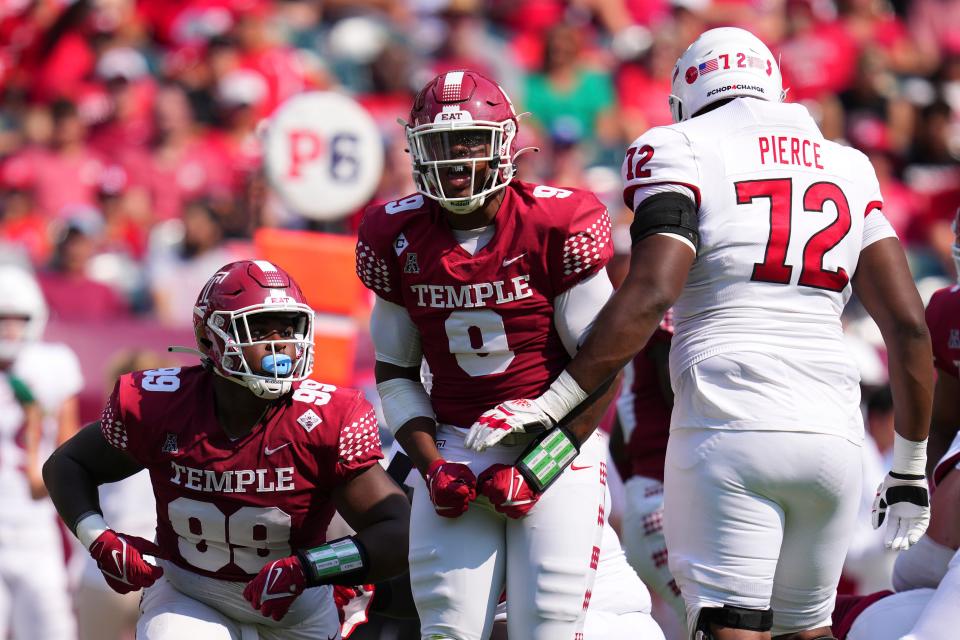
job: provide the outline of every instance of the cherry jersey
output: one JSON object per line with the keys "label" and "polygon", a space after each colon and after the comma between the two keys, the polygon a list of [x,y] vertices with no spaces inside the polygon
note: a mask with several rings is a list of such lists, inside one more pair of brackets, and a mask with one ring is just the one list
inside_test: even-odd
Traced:
{"label": "cherry jersey", "polygon": [[937,290],[930,299],[926,309],[926,321],[930,334],[935,367],[941,372],[954,378],[958,377],[958,364],[960,364],[960,285],[954,285]]}
{"label": "cherry jersey", "polygon": [[360,226],[357,247],[357,273],[365,286],[386,301],[405,307],[420,333],[422,352],[433,375],[431,401],[439,422],[468,428],[480,414],[502,401],[519,397],[538,397],[567,364],[570,358],[553,323],[555,297],[605,268],[613,254],[610,219],[604,206],[588,191],[532,185],[513,180],[507,187],[495,221],[495,235],[473,256],[458,244],[439,205],[418,195],[367,209]]}
{"label": "cherry jersey", "polygon": [[[754,359],[775,358],[783,394],[795,407],[812,407],[803,416],[773,396],[749,398],[747,411],[736,410],[718,417],[708,408],[674,409],[672,427],[783,428],[840,433],[854,439],[862,438],[862,423],[857,415],[859,374],[845,348],[840,315],[851,294],[851,284],[861,251],[874,241],[896,235],[881,213],[882,200],[876,176],[868,159],[860,152],[825,139],[804,107],[740,97],[714,110],[680,123],[648,130],[629,147],[623,166],[625,203],[634,211],[643,199],[661,191],[685,191],[693,195],[698,212],[699,248],[683,291],[673,307],[676,332],[671,347],[670,366],[674,389],[687,368],[720,354],[732,355],[714,367],[755,367]],[[818,402],[811,404],[805,394],[812,380]],[[774,369],[760,363],[757,376],[769,375]],[[747,363],[743,353],[757,354]]]}
{"label": "cherry jersey", "polygon": [[623,432],[629,466],[625,471],[624,481],[635,475],[663,481],[665,456],[670,427],[672,404],[664,396],[656,364],[650,351],[658,345],[670,345],[673,329],[669,312],[644,347],[625,368],[620,394],[617,400],[617,412]]}
{"label": "cherry jersey", "polygon": [[233,441],[220,427],[214,414],[213,373],[199,366],[141,371],[120,377],[101,417],[101,431],[110,445],[124,451],[149,470],[157,505],[157,542],[168,560],[199,575],[228,580],[249,580],[265,563],[290,555],[293,550],[322,543],[335,508],[330,493],[382,458],[376,416],[371,406],[359,392],[307,380],[294,384],[293,392],[274,402],[250,433]]}

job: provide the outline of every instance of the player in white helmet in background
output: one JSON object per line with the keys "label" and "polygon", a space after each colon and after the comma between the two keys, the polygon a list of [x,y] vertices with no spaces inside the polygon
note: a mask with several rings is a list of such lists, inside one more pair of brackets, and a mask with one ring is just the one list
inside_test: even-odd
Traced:
{"label": "player in white helmet in background", "polygon": [[924,467],[933,386],[929,335],[923,322],[922,304],[895,233],[881,213],[882,198],[873,168],[863,154],[825,139],[804,106],[786,103],[776,58],[758,38],[739,28],[717,28],[703,33],[681,56],[673,73],[670,105],[676,124],[651,129],[629,146],[624,163],[625,201],[635,212],[631,269],[624,282],[598,316],[592,332],[567,368],[568,382],[530,400],[526,410],[507,415],[499,407],[481,416],[473,430],[488,430],[487,444],[505,433],[555,424],[626,364],[645,343],[672,304],[676,331],[669,358],[675,400],[665,468],[665,530],[670,566],[685,599],[691,636],[699,640],[809,640],[830,638],[830,615],[861,488],[860,453],[863,431],[857,372],[843,343],[840,313],[853,291],[879,326],[888,350],[897,429],[892,469],[878,491],[873,526],[887,524],[887,545],[903,550],[916,542],[927,527],[929,509]]}
{"label": "player in white helmet in background", "polygon": [[74,623],[68,595],[62,543],[53,508],[41,480],[42,398],[49,397],[58,386],[56,362],[33,362],[30,382],[19,377],[15,365],[27,349],[42,336],[47,316],[45,300],[31,273],[17,266],[3,264],[0,268],[0,638],[54,640],[73,637]]}

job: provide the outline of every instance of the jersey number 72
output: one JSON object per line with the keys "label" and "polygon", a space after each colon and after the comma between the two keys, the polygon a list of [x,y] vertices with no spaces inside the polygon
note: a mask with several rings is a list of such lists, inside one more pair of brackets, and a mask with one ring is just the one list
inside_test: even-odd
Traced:
{"label": "jersey number 72", "polygon": [[[824,255],[839,244],[851,229],[851,215],[848,201],[840,187],[830,182],[817,182],[807,187],[803,197],[803,212],[823,212],[826,202],[833,202],[838,215],[835,220],[809,238],[802,252],[802,268],[797,285],[838,292],[843,290],[849,281],[848,273],[840,266],[834,272],[823,268]],[[751,280],[781,284],[790,284],[794,267],[786,264],[787,249],[791,236],[793,179],[787,178],[743,181],[735,183],[737,204],[750,204],[753,200],[763,198],[770,201],[770,233],[767,243],[763,262],[755,263]]]}

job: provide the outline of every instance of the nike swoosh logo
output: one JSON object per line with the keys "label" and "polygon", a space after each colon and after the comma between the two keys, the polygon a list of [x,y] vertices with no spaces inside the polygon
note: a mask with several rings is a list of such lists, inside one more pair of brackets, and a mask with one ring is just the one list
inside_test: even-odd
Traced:
{"label": "nike swoosh logo", "polygon": [[272,570],[272,576],[268,583],[266,590],[267,592],[271,591],[280,577],[282,573],[282,569],[278,567]]}
{"label": "nike swoosh logo", "polygon": [[291,444],[289,441],[285,443],[272,449],[266,446],[265,446],[264,450],[265,456],[269,456],[278,451]]}
{"label": "nike swoosh logo", "polygon": [[570,469],[574,471],[586,469],[588,469],[592,467],[592,465],[579,466],[571,464]]}
{"label": "nike swoosh logo", "polygon": [[502,267],[506,267],[513,263],[517,261],[526,255],[526,253],[523,253],[511,259],[504,259],[502,263]]}
{"label": "nike swoosh logo", "polygon": [[126,584],[130,584],[130,582],[126,579],[124,563],[123,562],[123,557],[126,543],[122,542],[124,550],[114,550],[110,552],[117,568],[117,574],[111,574],[113,578],[117,579],[117,580]]}

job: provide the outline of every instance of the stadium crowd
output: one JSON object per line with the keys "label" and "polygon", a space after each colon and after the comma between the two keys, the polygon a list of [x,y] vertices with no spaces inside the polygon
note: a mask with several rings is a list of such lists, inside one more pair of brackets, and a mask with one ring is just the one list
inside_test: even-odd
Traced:
{"label": "stadium crowd", "polygon": [[[78,327],[126,317],[188,331],[195,294],[222,264],[251,255],[253,232],[264,227],[356,234],[363,208],[339,220],[322,222],[298,215],[273,191],[263,171],[263,124],[286,99],[308,90],[337,90],[352,96],[375,117],[387,157],[373,203],[394,200],[415,191],[400,118],[408,119],[415,92],[435,75],[469,67],[497,80],[526,116],[516,147],[538,147],[519,162],[519,180],[592,190],[610,210],[616,256],[608,269],[615,284],[627,270],[632,212],[623,205],[620,167],[626,147],[648,128],[672,122],[667,100],[675,60],[702,31],[718,25],[742,26],[759,36],[780,59],[788,102],[803,102],[827,138],[861,149],[874,165],[884,198],[883,212],[902,241],[923,299],[956,279],[954,218],[960,204],[960,0],[524,0],[170,0],[12,0],[0,6],[0,254],[34,270],[53,321]],[[854,537],[846,565],[847,591],[865,593],[888,588],[894,557],[868,525],[873,487],[886,472],[894,441],[893,412],[881,335],[855,300],[845,313],[849,344],[861,373],[869,444],[864,455],[863,530]]]}
{"label": "stadium crowd", "polygon": [[[389,200],[412,191],[404,138],[395,118],[407,115],[414,91],[437,72],[470,67],[497,79],[536,125],[522,130],[542,152],[523,159],[520,178],[591,188],[607,203],[621,230],[630,214],[620,203],[617,173],[625,146],[648,127],[671,122],[666,100],[673,62],[694,36],[712,25],[740,25],[757,33],[780,57],[789,100],[806,103],[829,139],[843,140],[867,153],[880,175],[886,214],[909,250],[916,278],[952,275],[950,222],[960,199],[960,3],[952,1],[707,0],[529,1],[436,0],[432,1],[186,0],[158,3],[129,0],[23,0],[0,8],[0,180],[3,186],[0,240],[21,251],[38,271],[55,318],[83,321],[129,313],[154,315],[167,324],[184,322],[169,282],[200,281],[229,255],[231,243],[247,240],[259,226],[317,227],[282,206],[263,181],[258,123],[287,98],[306,89],[336,89],[351,94],[373,114],[382,132],[388,162],[375,200]],[[359,212],[326,230],[350,232],[355,229]]]}

